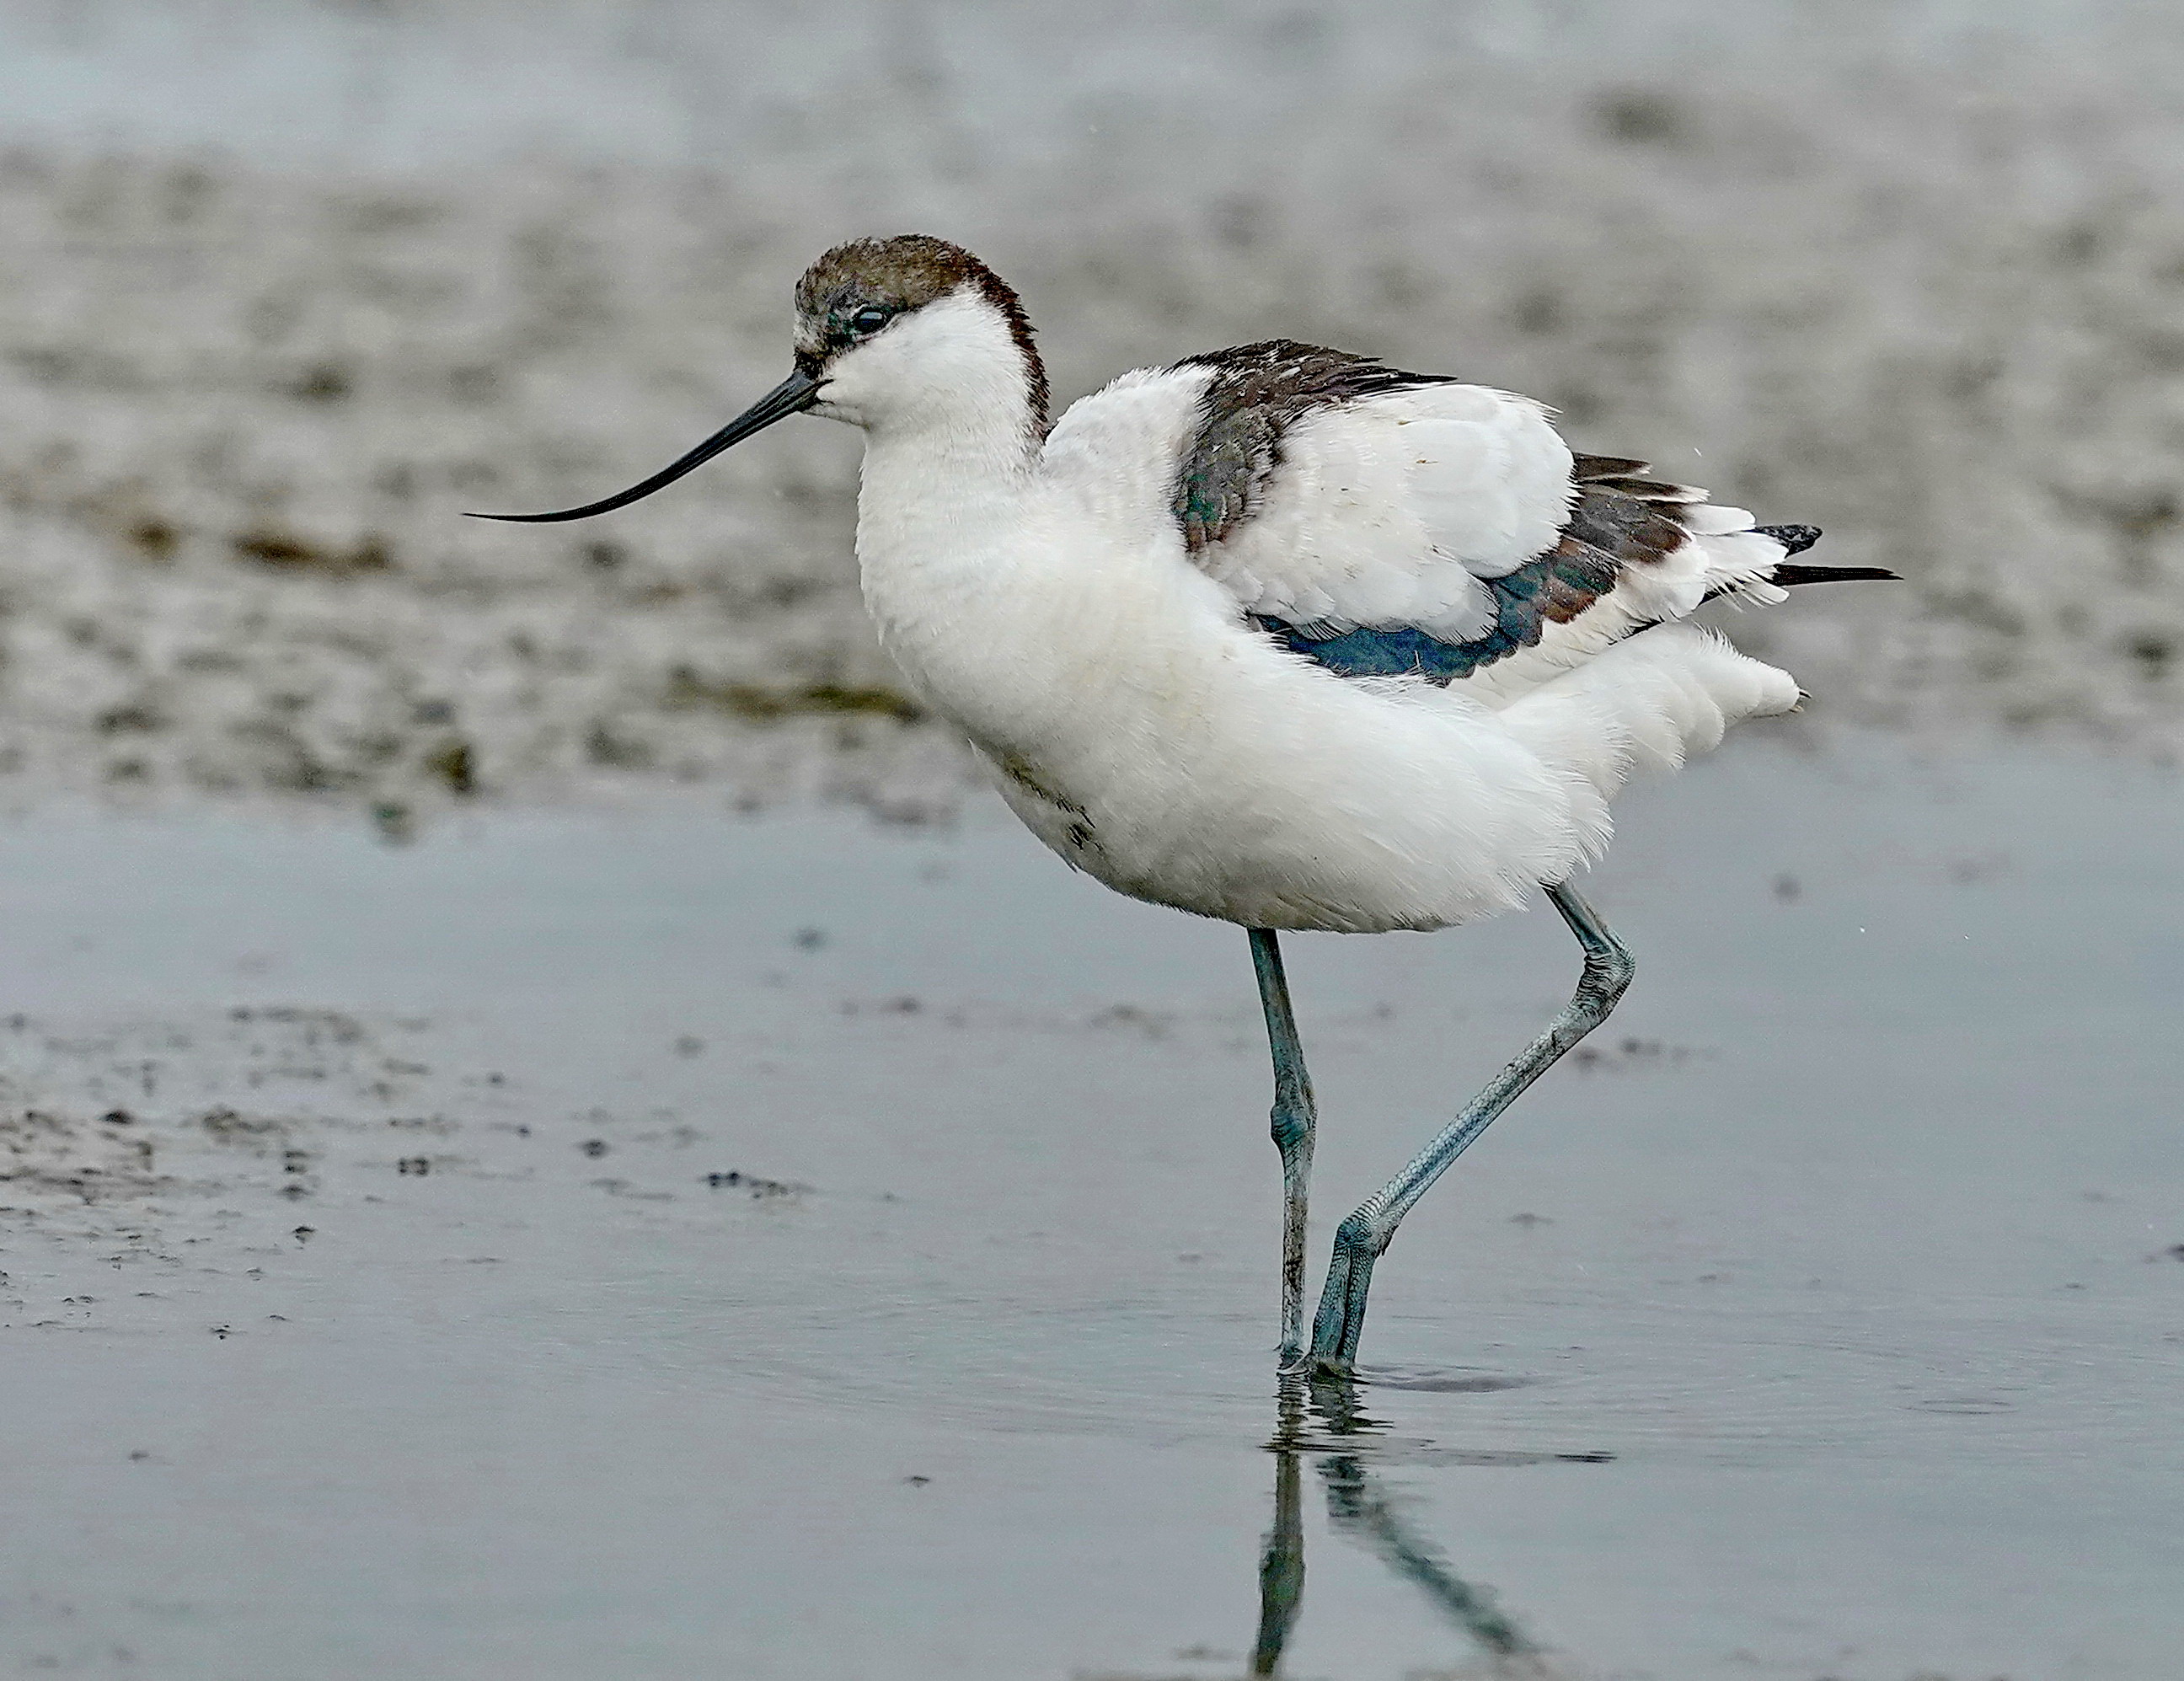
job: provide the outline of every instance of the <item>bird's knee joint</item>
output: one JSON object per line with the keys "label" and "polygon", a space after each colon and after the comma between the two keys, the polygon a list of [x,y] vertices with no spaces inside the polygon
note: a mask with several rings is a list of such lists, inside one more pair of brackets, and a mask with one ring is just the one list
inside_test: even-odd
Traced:
{"label": "bird's knee joint", "polygon": [[1626,949],[1613,943],[1602,951],[1588,955],[1585,965],[1581,991],[1603,1017],[1619,1001],[1635,978],[1636,963]]}
{"label": "bird's knee joint", "polygon": [[1334,1243],[1336,1254],[1353,1259],[1377,1260],[1384,1245],[1374,1221],[1362,1212],[1354,1212],[1343,1220],[1336,1230]]}
{"label": "bird's knee joint", "polygon": [[1278,1103],[1270,1116],[1270,1133],[1278,1149],[1285,1155],[1303,1144],[1312,1136],[1313,1127],[1310,1111]]}

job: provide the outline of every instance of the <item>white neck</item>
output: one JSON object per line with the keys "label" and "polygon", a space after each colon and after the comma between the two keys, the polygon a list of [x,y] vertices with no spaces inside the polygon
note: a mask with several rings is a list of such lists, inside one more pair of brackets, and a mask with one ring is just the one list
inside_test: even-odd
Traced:
{"label": "white neck", "polygon": [[830,370],[822,411],[861,425],[867,434],[860,497],[857,548],[866,598],[886,639],[912,665],[916,644],[958,617],[967,603],[1001,585],[998,575],[1022,549],[1017,541],[1037,470],[1041,442],[1029,370],[1003,313],[968,287],[906,317],[870,343],[843,355]]}
{"label": "white neck", "polygon": [[966,424],[943,426],[875,427],[868,431],[861,473],[857,545],[860,561],[865,567],[937,561],[1021,517],[1021,504],[1034,476],[1038,455],[1022,413],[964,416]]}

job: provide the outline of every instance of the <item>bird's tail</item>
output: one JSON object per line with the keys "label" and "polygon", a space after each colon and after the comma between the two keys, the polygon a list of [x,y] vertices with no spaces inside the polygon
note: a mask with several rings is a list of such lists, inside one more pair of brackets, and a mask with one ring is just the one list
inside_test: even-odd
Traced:
{"label": "bird's tail", "polygon": [[1591,821],[1580,823],[1598,843],[1606,838],[1606,804],[1641,766],[1674,768],[1693,754],[1718,746],[1729,727],[1747,718],[1794,710],[1802,696],[1789,674],[1741,654],[1712,630],[1685,623],[1661,625],[1603,651],[1585,663],[1528,691],[1501,709],[1497,715],[1513,735],[1570,782]]}

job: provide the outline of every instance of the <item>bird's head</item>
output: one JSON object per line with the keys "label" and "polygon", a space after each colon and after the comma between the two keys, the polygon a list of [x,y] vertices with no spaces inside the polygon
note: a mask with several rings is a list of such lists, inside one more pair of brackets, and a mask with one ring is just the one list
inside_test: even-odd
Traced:
{"label": "bird's head", "polygon": [[1022,402],[1028,393],[1034,424],[1043,430],[1046,418],[1047,384],[1018,296],[975,255],[962,248],[929,235],[854,240],[828,251],[808,269],[796,287],[795,354],[798,370],[819,386],[813,411],[862,426],[883,426],[938,406],[957,407],[965,398]]}
{"label": "bird's head", "polygon": [[557,522],[609,512],[649,496],[738,442],[794,414],[810,412],[876,431],[959,424],[965,415],[997,416],[1036,441],[1047,426],[1048,385],[1017,295],[972,252],[930,235],[856,239],[830,249],[809,267],[795,287],[794,370],[787,380],[705,443],[650,478],[599,502],[548,514],[480,516],[519,522]]}

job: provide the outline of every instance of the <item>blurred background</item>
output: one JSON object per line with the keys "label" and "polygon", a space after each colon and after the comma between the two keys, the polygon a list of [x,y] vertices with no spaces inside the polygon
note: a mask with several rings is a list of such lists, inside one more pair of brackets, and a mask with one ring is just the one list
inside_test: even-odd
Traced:
{"label": "blurred background", "polygon": [[[2183,1018],[2184,8],[2173,0],[0,0],[0,1670],[209,1681],[325,1677],[1202,1677],[1286,1673],[1441,1681],[1882,1681],[2176,1675],[2184,1558],[2184,1193],[2175,1024]],[[1365,1415],[1279,1413],[1271,1378],[1277,1193],[1260,1014],[1234,931],[1108,895],[1010,825],[877,651],[851,558],[858,437],[800,420],[609,520],[515,528],[462,517],[598,498],[677,457],[783,377],[794,280],[844,237],[918,230],[967,243],[1022,291],[1064,401],[1132,366],[1281,334],[1514,388],[1555,404],[1578,448],[1643,458],[1907,582],[1817,591],[1721,621],[1814,697],[1671,787],[1633,789],[1596,890],[1644,976],[1617,1016],[1463,1161],[1375,1278]],[[1317,1239],[1568,997],[1574,954],[1536,915],[1434,939],[1290,943],[1320,1099]]]}
{"label": "blurred background", "polygon": [[1735,626],[1747,646],[1790,664],[1817,699],[1802,729],[1878,721],[1947,741],[2028,730],[2170,755],[2184,721],[2184,12],[2139,0],[1606,0],[774,4],[727,0],[0,0],[0,799],[107,789],[134,800],[197,790],[352,801],[391,832],[463,798],[545,799],[694,782],[747,801],[823,791],[909,815],[949,806],[967,774],[950,743],[896,695],[858,606],[850,550],[856,441],[844,429],[800,424],[613,520],[539,531],[489,528],[460,510],[560,505],[617,487],[683,450],[781,376],[791,282],[819,249],[851,233],[930,230],[971,244],[1023,291],[1065,398],[1137,364],[1281,333],[1517,388],[1557,404],[1580,448],[1645,456],[1772,519],[1828,527],[1826,559],[1895,566],[1905,587],[1819,592]]}

